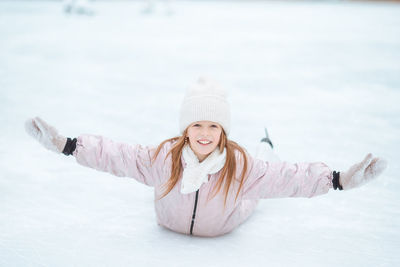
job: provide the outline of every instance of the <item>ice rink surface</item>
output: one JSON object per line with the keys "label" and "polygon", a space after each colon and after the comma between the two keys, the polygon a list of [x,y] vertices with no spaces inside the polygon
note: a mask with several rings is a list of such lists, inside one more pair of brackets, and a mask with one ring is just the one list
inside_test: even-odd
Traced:
{"label": "ice rink surface", "polygon": [[[142,12],[146,5],[141,2],[95,2],[90,5],[93,15],[65,14],[61,2],[0,1],[0,266],[230,266],[400,266],[400,167],[400,3],[359,2],[247,1],[239,2],[217,1],[171,2],[168,11],[160,2],[152,12]],[[152,189],[127,178],[119,178],[77,165],[74,158],[55,154],[44,149],[25,133],[23,125],[27,118],[38,115],[52,124],[64,135],[74,137],[84,133],[100,134],[122,142],[153,145],[178,134],[178,112],[185,88],[200,75],[212,76],[229,89],[232,111],[231,138],[253,153],[267,126],[279,157],[288,162],[323,161],[334,170],[345,170],[371,152],[388,160],[388,168],[378,179],[358,189],[342,192],[332,191],[325,195],[309,199],[270,199],[262,201],[251,218],[230,234],[215,238],[190,237],[172,232],[157,225],[154,210]]]}

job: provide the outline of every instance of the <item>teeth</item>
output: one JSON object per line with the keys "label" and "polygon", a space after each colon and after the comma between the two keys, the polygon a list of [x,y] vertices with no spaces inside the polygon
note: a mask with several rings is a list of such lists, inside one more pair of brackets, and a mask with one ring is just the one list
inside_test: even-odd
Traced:
{"label": "teeth", "polygon": [[208,144],[212,142],[209,141],[197,141],[202,144]]}

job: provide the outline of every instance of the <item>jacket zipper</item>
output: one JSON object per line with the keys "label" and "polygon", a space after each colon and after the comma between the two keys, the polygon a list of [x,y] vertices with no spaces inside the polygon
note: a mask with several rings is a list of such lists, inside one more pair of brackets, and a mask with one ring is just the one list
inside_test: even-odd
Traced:
{"label": "jacket zipper", "polygon": [[199,188],[196,192],[195,202],[192,216],[190,231],[190,235],[194,234],[193,233],[194,222],[195,218],[197,205],[198,200]]}

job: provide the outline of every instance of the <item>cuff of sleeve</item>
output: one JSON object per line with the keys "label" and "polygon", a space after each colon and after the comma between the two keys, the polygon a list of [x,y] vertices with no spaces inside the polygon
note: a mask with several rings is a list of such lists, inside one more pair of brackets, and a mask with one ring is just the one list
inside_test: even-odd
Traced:
{"label": "cuff of sleeve", "polygon": [[67,141],[65,146],[62,152],[63,154],[68,156],[71,155],[72,155],[76,148],[77,138],[71,139],[72,138],[67,138]]}
{"label": "cuff of sleeve", "polygon": [[334,190],[340,189],[338,190],[343,190],[343,187],[340,185],[339,180],[340,176],[340,172],[333,171],[331,175],[332,175],[333,179],[332,177],[332,182]]}

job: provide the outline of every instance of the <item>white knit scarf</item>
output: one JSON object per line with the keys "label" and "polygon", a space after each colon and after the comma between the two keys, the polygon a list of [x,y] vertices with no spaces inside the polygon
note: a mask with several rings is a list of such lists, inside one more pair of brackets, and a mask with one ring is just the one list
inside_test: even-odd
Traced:
{"label": "white knit scarf", "polygon": [[188,144],[182,149],[182,155],[185,162],[186,166],[183,171],[183,176],[181,186],[181,193],[188,194],[196,191],[200,188],[202,184],[208,182],[208,175],[216,173],[222,169],[225,163],[226,159],[226,152],[225,148],[221,154],[218,147],[205,159],[200,163],[197,157],[192,150]]}

